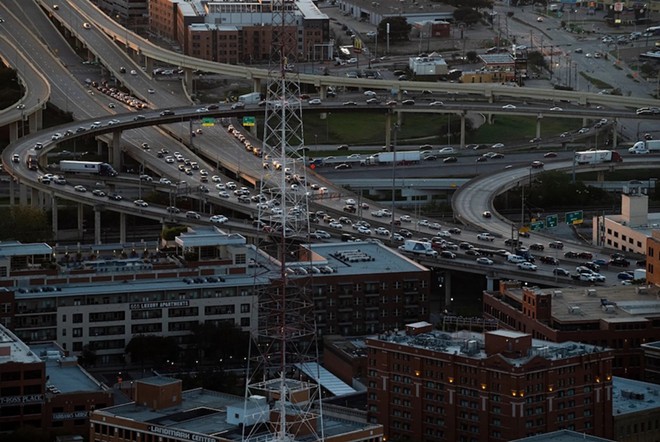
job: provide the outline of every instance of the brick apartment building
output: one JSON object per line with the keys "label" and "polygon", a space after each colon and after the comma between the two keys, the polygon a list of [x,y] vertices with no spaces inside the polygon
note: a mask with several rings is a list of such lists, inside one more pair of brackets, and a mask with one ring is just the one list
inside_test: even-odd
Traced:
{"label": "brick apartment building", "polygon": [[523,286],[520,282],[502,281],[497,292],[484,291],[483,309],[485,318],[497,320],[501,327],[530,334],[535,338],[558,343],[569,341],[581,342],[600,347],[606,347],[614,350],[613,375],[642,380],[644,372],[644,362],[642,344],[660,340],[660,306],[656,299],[658,288],[653,286],[625,286],[581,288],[544,289]]}
{"label": "brick apartment building", "polygon": [[[272,2],[214,2],[202,0],[189,1],[171,0],[149,0],[150,30],[177,43],[186,55],[208,60],[231,64],[265,62],[271,58],[274,34],[272,25],[278,23],[279,15],[272,12]],[[308,61],[333,59],[333,49],[330,37],[329,17],[320,11],[311,0],[297,0],[287,10],[286,25],[278,29],[296,36],[290,40],[297,46],[285,48],[285,53],[298,54],[298,59]]]}
{"label": "brick apartment building", "polygon": [[506,441],[562,429],[572,430],[607,438],[612,436],[612,350],[574,342],[555,343],[533,339],[531,334],[502,330],[482,334],[463,332],[449,334],[433,330],[428,322],[407,325],[405,332],[386,333],[366,340],[368,355],[368,410],[373,421],[383,424],[388,440],[481,442],[486,436],[489,441]]}

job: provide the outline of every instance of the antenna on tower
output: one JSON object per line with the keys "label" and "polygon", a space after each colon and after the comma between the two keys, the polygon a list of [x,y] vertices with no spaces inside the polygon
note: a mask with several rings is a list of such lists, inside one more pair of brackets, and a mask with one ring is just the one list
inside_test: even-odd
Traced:
{"label": "antenna on tower", "polygon": [[294,0],[272,0],[272,40],[269,75],[267,82],[262,155],[272,161],[270,168],[264,168],[260,186],[261,194],[267,197],[268,203],[259,205],[257,229],[261,229],[259,247],[277,258],[279,272],[273,277],[270,285],[258,291],[259,322],[252,336],[247,370],[244,406],[246,421],[243,427],[242,441],[292,441],[299,440],[320,441],[324,439],[319,374],[312,380],[303,376],[303,368],[313,367],[313,362],[318,362],[317,336],[310,287],[310,275],[295,276],[289,269],[295,263],[297,267],[312,258],[301,245],[309,241],[309,217],[300,84],[296,73],[290,72],[302,50],[297,40],[300,14]]}

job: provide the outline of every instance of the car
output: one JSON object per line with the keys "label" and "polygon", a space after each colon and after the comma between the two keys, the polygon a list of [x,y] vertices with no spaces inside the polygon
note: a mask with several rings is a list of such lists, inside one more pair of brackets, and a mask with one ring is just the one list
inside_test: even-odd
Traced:
{"label": "car", "polygon": [[451,259],[456,259],[456,254],[450,251],[442,250],[444,251],[441,251],[439,256],[442,258]]}
{"label": "car", "polygon": [[340,230],[343,229],[343,224],[337,221],[333,221],[329,223],[329,227],[335,228]]}
{"label": "car", "polygon": [[584,134],[588,132],[589,132],[590,128],[586,127],[582,127],[584,128],[579,129],[578,133],[580,134]]}
{"label": "car", "polygon": [[74,186],[74,188],[75,191],[83,193],[87,191],[87,189],[82,185],[78,185]]}
{"label": "car", "polygon": [[450,156],[443,159],[443,163],[454,163],[458,161],[458,158],[454,156]]}
{"label": "car", "polygon": [[491,234],[487,232],[483,232],[485,233],[480,233],[477,235],[477,239],[479,240],[486,241],[490,241],[490,242],[494,241],[495,237]]}
{"label": "car", "polygon": [[579,258],[579,254],[577,252],[571,251],[569,251],[564,253],[564,257],[570,259],[575,259]]}
{"label": "car", "polygon": [[429,103],[429,106],[437,107],[444,106],[444,103],[441,101],[433,101]]}
{"label": "car", "polygon": [[449,146],[446,147],[442,148],[438,151],[439,156],[440,155],[449,154],[454,154],[456,151],[453,147]]}
{"label": "car", "polygon": [[13,154],[12,157],[12,162],[17,163],[21,162],[20,161],[20,157],[19,154]]}
{"label": "car", "polygon": [[200,219],[200,215],[196,212],[192,211],[187,211],[185,215],[187,219]]}
{"label": "car", "polygon": [[416,104],[414,103],[416,102],[412,99],[406,99],[408,100],[404,100],[400,103],[403,105],[407,105],[408,106]]}
{"label": "car", "polygon": [[91,29],[91,24],[87,22],[84,22],[82,26],[83,26],[84,29]]}
{"label": "car", "polygon": [[537,137],[530,139],[529,142],[532,143],[537,143],[541,141],[542,140],[541,137]]}
{"label": "car", "polygon": [[350,159],[357,159],[361,158],[361,154],[355,153],[354,154],[348,155],[347,158]]}
{"label": "car", "polygon": [[371,230],[368,227],[364,226],[358,226],[357,231],[362,234],[369,235],[371,234]]}
{"label": "car", "polygon": [[634,279],[634,275],[629,272],[621,272],[617,274],[617,279],[626,281],[630,281]]}
{"label": "car", "polygon": [[374,229],[374,233],[378,235],[385,236],[390,236],[390,231],[387,229],[383,227],[378,227]]}
{"label": "car", "polygon": [[505,246],[509,246],[519,247],[523,245],[522,241],[518,239],[509,238],[504,241]]}
{"label": "car", "polygon": [[137,75],[137,71],[135,70],[131,70],[130,73],[132,75]]}
{"label": "car", "polygon": [[490,218],[492,217],[492,213],[489,211],[485,211],[482,213],[482,217],[485,218]]}
{"label": "car", "polygon": [[493,265],[494,263],[495,262],[491,259],[486,257],[479,257],[476,259],[476,263],[484,265]]}
{"label": "car", "polygon": [[366,100],[366,103],[369,104],[379,104],[380,102],[381,101],[377,98],[373,97]]}
{"label": "car", "polygon": [[543,251],[544,249],[544,245],[539,243],[534,243],[529,246],[529,249],[537,251]]}
{"label": "car", "polygon": [[377,96],[377,93],[373,91],[369,90],[363,92],[363,95],[369,97],[373,97]]}
{"label": "car", "polygon": [[352,166],[350,164],[346,163],[342,163],[335,166],[335,170],[343,170],[352,168]]}
{"label": "car", "polygon": [[561,241],[555,240],[557,241],[552,241],[549,243],[549,247],[551,248],[558,249],[563,249],[564,245]]}
{"label": "car", "polygon": [[323,100],[316,98],[308,101],[308,104],[313,105],[321,105]]}
{"label": "car", "polygon": [[537,266],[534,264],[533,264],[530,262],[525,261],[517,264],[518,269],[523,270],[531,271],[535,271],[537,270]]}
{"label": "car", "polygon": [[542,22],[544,21],[543,17],[539,16],[540,17],[537,17],[536,21],[538,22]]}
{"label": "car", "polygon": [[561,268],[555,268],[554,270],[553,268],[553,273],[555,276],[570,277],[570,272],[565,269]]}
{"label": "car", "polygon": [[511,104],[507,104],[507,105],[502,106],[502,109],[516,109],[516,106]]}
{"label": "car", "polygon": [[107,193],[100,189],[94,189],[92,192],[93,195],[96,196],[101,197],[105,197]]}
{"label": "car", "polygon": [[108,121],[108,125],[115,125],[120,123],[120,120],[116,119],[112,119]]}
{"label": "car", "polygon": [[609,261],[609,265],[619,267],[628,267],[630,264],[630,262],[624,258],[619,257],[612,259]]}
{"label": "car", "polygon": [[591,260],[593,257],[592,253],[590,252],[578,252],[578,258],[583,259]]}
{"label": "car", "polygon": [[142,115],[137,115],[132,119],[135,121],[142,120],[146,119],[146,116]]}
{"label": "car", "polygon": [[556,106],[551,108],[548,110],[553,111],[560,112],[564,110],[560,107],[556,107]]}
{"label": "car", "polygon": [[224,190],[223,190],[218,193],[218,195],[219,197],[224,198],[229,198],[230,196],[228,192]]}
{"label": "car", "polygon": [[503,148],[504,146],[504,144],[502,143],[496,143],[492,145],[491,144],[491,148],[497,149],[499,148]]}
{"label": "car", "polygon": [[540,161],[536,160],[531,163],[531,167],[534,169],[539,169],[544,167],[544,163]]}
{"label": "car", "polygon": [[548,152],[544,154],[544,158],[553,158],[557,157],[557,153],[553,152]]}
{"label": "car", "polygon": [[488,158],[483,156],[478,156],[480,157],[477,157],[475,161],[478,162],[485,162],[489,159]]}
{"label": "car", "polygon": [[557,258],[548,256],[541,256],[539,259],[541,263],[552,265],[557,265],[559,264],[559,260]]}
{"label": "car", "polygon": [[115,193],[112,193],[107,195],[108,199],[115,201],[120,201],[124,198],[119,194]]}
{"label": "car", "polygon": [[148,207],[148,203],[145,201],[141,199],[138,199],[133,201],[133,204],[139,207]]}
{"label": "car", "polygon": [[460,228],[456,227],[452,227],[447,230],[450,234],[461,234],[462,230]]}
{"label": "car", "polygon": [[53,4],[52,8],[54,9],[52,10],[59,10],[59,5],[57,4]]}
{"label": "car", "polygon": [[328,232],[321,230],[316,230],[316,231],[311,233],[311,237],[312,236],[318,239],[329,239],[332,237],[331,236]]}
{"label": "car", "polygon": [[345,106],[357,106],[358,104],[357,102],[353,101],[349,101],[341,103],[343,104],[341,105]]}
{"label": "car", "polygon": [[160,112],[160,116],[168,116],[175,115],[175,112],[171,110],[167,109]]}

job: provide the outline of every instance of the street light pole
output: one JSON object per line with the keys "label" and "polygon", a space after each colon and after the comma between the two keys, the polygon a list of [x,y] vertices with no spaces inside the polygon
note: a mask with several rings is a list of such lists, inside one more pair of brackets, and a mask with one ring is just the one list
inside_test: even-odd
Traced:
{"label": "street light pole", "polygon": [[392,167],[391,206],[391,229],[390,236],[392,241],[394,241],[395,225],[395,199],[396,177],[396,156],[397,134],[399,126],[396,122],[391,129],[393,133],[392,144],[392,150],[393,154],[392,159]]}
{"label": "street light pole", "polygon": [[25,130],[24,129],[24,112],[25,106],[24,104],[20,104],[16,106],[16,109],[20,110],[21,112],[19,138],[23,138]]}

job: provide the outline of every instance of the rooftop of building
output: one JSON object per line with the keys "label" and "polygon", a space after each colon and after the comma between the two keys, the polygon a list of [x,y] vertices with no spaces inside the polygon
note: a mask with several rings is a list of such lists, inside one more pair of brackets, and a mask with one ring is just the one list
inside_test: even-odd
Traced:
{"label": "rooftop of building", "polygon": [[42,255],[50,255],[52,252],[52,247],[45,243],[22,243],[18,241],[8,241],[4,242],[0,242],[0,258],[4,257],[19,256]]}
{"label": "rooftop of building", "polygon": [[361,241],[357,242],[322,243],[305,245],[317,255],[310,265],[315,266],[328,266],[340,275],[364,275],[390,273],[398,273],[428,271],[427,268],[383,245],[376,242]]}
{"label": "rooftop of building", "polygon": [[[149,406],[145,406],[134,403],[125,404],[98,410],[94,413],[101,416],[112,416],[139,422],[147,422],[152,425],[166,427],[168,431],[176,431],[198,433],[204,435],[220,435],[224,438],[237,441],[242,440],[241,428],[227,422],[227,408],[233,406],[243,407],[244,399],[238,396],[201,389],[195,389],[182,392],[182,402],[171,407],[157,410]],[[324,415],[323,428],[326,437],[372,427],[374,425],[359,422],[346,418],[338,417],[334,415]],[[306,440],[302,438],[297,440]]]}
{"label": "rooftop of building", "polygon": [[394,16],[398,15],[405,16],[427,15],[440,14],[452,14],[456,8],[447,4],[435,2],[428,0],[421,0],[414,2],[405,2],[397,0],[344,0],[337,3],[344,3],[347,5],[354,5],[365,10],[377,12],[385,16]]}
{"label": "rooftop of building", "polygon": [[660,385],[646,382],[618,377],[614,376],[612,380],[613,392],[612,396],[613,400],[612,407],[614,416],[636,412],[660,409]]}
{"label": "rooftop of building", "polygon": [[[451,355],[457,355],[477,359],[484,359],[491,356],[485,352],[485,334],[466,331],[462,331],[450,333],[436,330],[423,333],[410,335],[403,331],[395,331],[368,338],[396,344],[400,347],[407,346],[413,348],[421,348]],[[527,353],[517,357],[502,357],[513,366],[522,366],[534,357],[539,356],[549,360],[559,360],[606,350],[601,347],[569,341],[558,343],[536,339],[532,339],[531,347]],[[487,333],[513,338],[517,338],[530,335],[518,332],[505,330],[499,330]]]}
{"label": "rooftop of building", "polygon": [[0,364],[9,363],[9,362],[26,364],[33,363],[38,363],[42,361],[28,346],[9,330],[0,324]]}
{"label": "rooftop of building", "polygon": [[[555,320],[565,322],[598,320],[611,323],[620,322],[646,321],[646,317],[651,315],[655,316],[660,313],[660,299],[655,298],[660,290],[655,287],[632,286],[565,287],[554,289],[541,289],[537,287],[526,288],[535,292],[552,295],[552,315]],[[508,287],[507,294],[522,303],[523,299],[523,288],[518,283]]]}
{"label": "rooftop of building", "polygon": [[643,234],[648,237],[651,237],[654,230],[660,229],[660,213],[649,213],[646,218],[646,223],[639,225],[633,225],[629,224],[627,220],[623,215],[619,214],[607,215],[606,218],[612,221],[627,227],[635,231]]}
{"label": "rooftop of building", "polygon": [[45,362],[47,381],[46,387],[48,392],[55,394],[60,394],[84,392],[104,391],[108,389],[96,380],[85,370],[77,363],[77,358],[73,357],[65,357],[64,353],[61,348],[55,343],[51,342],[49,343],[35,344],[30,346],[31,351]]}
{"label": "rooftop of building", "polygon": [[559,430],[543,434],[536,435],[512,441],[510,442],[608,442],[612,440],[586,434],[564,429],[565,430]]}

